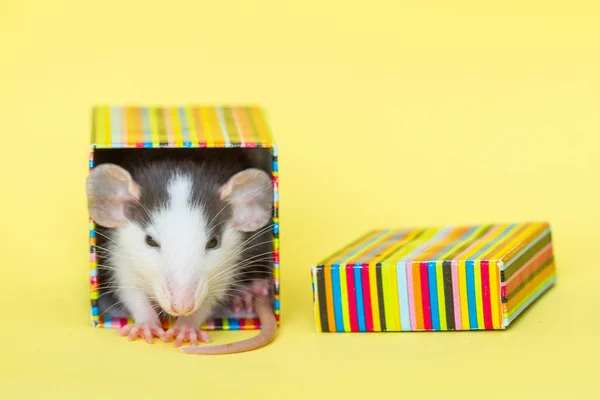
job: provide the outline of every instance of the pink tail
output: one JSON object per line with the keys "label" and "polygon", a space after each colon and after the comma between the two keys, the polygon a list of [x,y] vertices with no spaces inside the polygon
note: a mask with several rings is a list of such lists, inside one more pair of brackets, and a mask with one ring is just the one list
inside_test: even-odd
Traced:
{"label": "pink tail", "polygon": [[271,305],[271,299],[267,296],[263,296],[255,299],[255,309],[261,324],[261,332],[252,338],[237,342],[222,345],[208,346],[190,346],[182,347],[182,351],[187,354],[206,355],[213,355],[239,353],[256,349],[265,346],[274,340],[277,328],[277,323]]}

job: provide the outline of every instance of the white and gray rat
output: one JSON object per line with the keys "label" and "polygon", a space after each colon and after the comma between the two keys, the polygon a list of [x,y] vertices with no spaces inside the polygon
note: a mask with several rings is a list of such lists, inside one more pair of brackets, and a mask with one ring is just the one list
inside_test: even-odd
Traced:
{"label": "white and gray rat", "polygon": [[[276,324],[269,295],[272,281],[272,236],[270,230],[273,200],[272,178],[265,172],[228,159],[211,161],[159,160],[127,169],[111,163],[101,164],[91,170],[87,180],[88,209],[94,222],[101,227],[98,231],[105,239],[105,278],[111,279],[117,299],[122,302],[134,321],[134,325],[127,325],[118,332],[131,340],[140,337],[151,343],[154,335],[166,341],[175,340],[175,347],[188,340],[192,346],[183,348],[184,352],[195,354],[220,354],[244,351],[265,345],[274,338]],[[250,312],[253,307],[261,322],[261,333],[245,341],[216,346],[197,346],[198,340],[209,343],[208,335],[199,329],[218,307],[228,306],[238,310],[243,303]],[[162,328],[159,317],[163,313],[176,318],[172,328],[165,332]]]}

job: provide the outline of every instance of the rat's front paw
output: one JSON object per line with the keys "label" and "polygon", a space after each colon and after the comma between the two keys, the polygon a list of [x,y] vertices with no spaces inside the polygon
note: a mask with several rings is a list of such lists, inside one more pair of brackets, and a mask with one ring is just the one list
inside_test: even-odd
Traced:
{"label": "rat's front paw", "polygon": [[209,343],[209,338],[206,332],[188,325],[182,324],[178,326],[177,321],[174,326],[165,333],[164,338],[165,341],[170,341],[175,339],[174,347],[178,347],[185,341],[189,341],[192,346],[198,345],[198,340],[205,343]]}
{"label": "rat's front paw", "polygon": [[126,325],[121,328],[118,332],[121,336],[128,336],[128,340],[132,341],[133,340],[138,337],[145,339],[148,343],[152,344],[152,340],[154,336],[158,337],[162,337],[165,333],[161,326],[157,323],[136,323],[132,325]]}

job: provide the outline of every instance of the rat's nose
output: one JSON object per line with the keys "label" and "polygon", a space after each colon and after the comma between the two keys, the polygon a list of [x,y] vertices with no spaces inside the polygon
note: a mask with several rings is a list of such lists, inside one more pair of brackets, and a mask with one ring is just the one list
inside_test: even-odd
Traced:
{"label": "rat's nose", "polygon": [[184,315],[188,314],[192,312],[194,307],[194,303],[191,301],[187,301],[180,299],[178,299],[173,301],[171,306],[172,310],[175,314]]}

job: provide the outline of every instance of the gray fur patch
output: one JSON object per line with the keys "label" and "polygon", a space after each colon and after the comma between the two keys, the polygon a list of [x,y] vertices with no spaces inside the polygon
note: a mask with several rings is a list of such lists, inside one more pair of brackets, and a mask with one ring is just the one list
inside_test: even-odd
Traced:
{"label": "gray fur patch", "polygon": [[232,176],[244,168],[240,165],[236,165],[232,163],[203,163],[191,161],[160,161],[133,169],[132,176],[141,189],[141,196],[139,200],[139,204],[135,203],[130,204],[127,210],[127,218],[145,228],[151,221],[152,215],[162,208],[168,208],[170,204],[170,197],[167,189],[171,181],[178,175],[187,177],[192,183],[192,196],[190,200],[192,207],[201,209],[207,222],[211,222],[207,229],[215,229],[215,233],[219,235],[226,220],[231,218],[231,211],[228,205],[220,199],[218,190]]}

